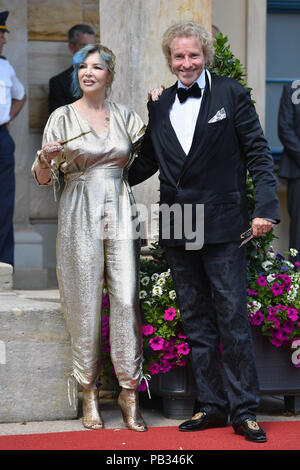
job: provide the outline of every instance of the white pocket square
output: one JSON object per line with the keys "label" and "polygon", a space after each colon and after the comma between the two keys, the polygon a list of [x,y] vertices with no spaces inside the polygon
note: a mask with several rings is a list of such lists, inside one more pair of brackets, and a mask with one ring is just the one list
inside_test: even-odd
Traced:
{"label": "white pocket square", "polygon": [[226,118],[226,112],[224,108],[219,109],[221,110],[216,111],[218,112],[207,122],[209,123],[213,123],[217,122]]}

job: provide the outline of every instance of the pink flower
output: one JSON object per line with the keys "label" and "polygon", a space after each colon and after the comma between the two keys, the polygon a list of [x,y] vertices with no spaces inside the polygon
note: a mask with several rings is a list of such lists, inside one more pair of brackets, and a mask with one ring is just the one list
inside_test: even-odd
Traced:
{"label": "pink flower", "polygon": [[292,307],[288,308],[288,310],[287,315],[290,320],[294,321],[298,320],[299,316],[298,318],[298,312],[296,308]]}
{"label": "pink flower", "polygon": [[280,306],[278,305],[279,306],[271,307],[267,307],[268,312],[270,316],[275,315],[276,315],[276,313],[280,310]]}
{"label": "pink flower", "polygon": [[166,359],[172,359],[176,357],[176,353],[171,351],[170,352],[166,351],[168,352],[165,352],[163,358]]}
{"label": "pink flower", "polygon": [[186,339],[186,337],[183,333],[179,332],[177,336],[178,336],[178,338],[182,339]]}
{"label": "pink flower", "polygon": [[281,274],[280,276],[284,283],[288,285],[290,285],[292,281],[292,278],[289,276],[285,274]]}
{"label": "pink flower", "polygon": [[299,270],[300,268],[300,262],[294,262],[294,264]]}
{"label": "pink flower", "polygon": [[146,390],[147,389],[147,385],[145,380],[143,379],[140,384],[139,387],[139,391],[141,391],[141,392]]}
{"label": "pink flower", "polygon": [[106,315],[102,317],[102,322],[101,320],[102,326],[110,325],[109,324],[109,315]]}
{"label": "pink flower", "polygon": [[102,308],[104,309],[108,309],[110,304],[109,303],[109,298],[107,294],[105,294],[104,296],[103,294],[102,303]]}
{"label": "pink flower", "polygon": [[150,339],[149,344],[153,350],[162,350],[164,346],[164,339],[160,337],[157,336],[157,337]]}
{"label": "pink flower", "polygon": [[142,332],[144,336],[147,336],[152,334],[156,331],[154,327],[151,325],[143,325],[142,328]]}
{"label": "pink flower", "polygon": [[279,306],[278,304],[275,308],[279,309],[277,311],[281,309],[283,311],[287,310],[287,306],[279,304]]}
{"label": "pink flower", "polygon": [[154,363],[150,365],[148,369],[151,375],[158,374],[161,370],[160,366],[158,365],[160,364]]}
{"label": "pink flower", "polygon": [[170,352],[174,351],[175,347],[174,340],[171,340],[167,341],[167,339],[164,343],[164,351],[166,351]]}
{"label": "pink flower", "polygon": [[189,345],[186,343],[182,343],[178,345],[176,345],[176,346],[178,353],[184,355],[188,355],[190,351]]}
{"label": "pink flower", "polygon": [[270,287],[270,289],[272,292],[274,296],[278,296],[282,294],[284,289],[282,285],[281,285],[276,282]]}
{"label": "pink flower", "polygon": [[294,324],[291,320],[287,320],[283,322],[282,331],[288,334],[290,334],[294,329]]}
{"label": "pink flower", "polygon": [[172,307],[168,308],[170,309],[165,310],[164,319],[170,321],[171,321],[175,318],[177,314],[176,310]]}
{"label": "pink flower", "polygon": [[102,336],[105,338],[108,338],[109,336],[109,327],[107,326],[103,326],[101,332],[102,332]]}
{"label": "pink flower", "polygon": [[280,322],[278,318],[276,317],[274,317],[270,320],[272,320],[275,328],[279,329],[280,327]]}
{"label": "pink flower", "polygon": [[256,282],[257,282],[258,285],[262,286],[266,286],[268,285],[268,281],[267,281],[266,277],[262,276],[259,276]]}
{"label": "pink flower", "polygon": [[255,313],[251,318],[251,324],[255,325],[259,325],[263,322],[264,318],[264,316],[261,311],[259,311]]}
{"label": "pink flower", "polygon": [[177,362],[179,366],[183,366],[182,367],[187,365],[188,361],[188,359],[186,358],[180,358],[180,356]]}
{"label": "pink flower", "polygon": [[162,359],[161,364],[162,364],[161,367],[161,372],[164,373],[165,373],[171,370],[172,368],[172,366],[169,361]]}
{"label": "pink flower", "polygon": [[282,345],[282,340],[276,337],[273,337],[272,342],[273,345],[277,347],[281,347]]}
{"label": "pink flower", "polygon": [[258,295],[258,292],[255,290],[248,290],[247,293],[248,296],[253,296]]}

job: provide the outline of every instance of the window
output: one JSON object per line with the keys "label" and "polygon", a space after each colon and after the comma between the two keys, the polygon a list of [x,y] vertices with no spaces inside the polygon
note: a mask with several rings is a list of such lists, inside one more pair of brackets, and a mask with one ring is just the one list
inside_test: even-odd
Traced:
{"label": "window", "polygon": [[266,72],[267,76],[266,81],[266,135],[275,161],[280,159],[282,151],[282,146],[277,134],[277,123],[279,104],[283,86],[286,83],[300,79],[300,1],[291,0],[287,1],[272,0],[267,2],[268,7],[267,14],[267,57]]}

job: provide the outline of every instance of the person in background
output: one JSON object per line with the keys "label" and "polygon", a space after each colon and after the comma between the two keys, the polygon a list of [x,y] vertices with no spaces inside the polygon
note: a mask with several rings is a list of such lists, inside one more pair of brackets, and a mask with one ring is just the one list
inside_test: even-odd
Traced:
{"label": "person in background", "polygon": [[300,111],[299,88],[299,82],[287,84],[283,87],[278,116],[278,136],[284,148],[283,156],[280,162],[279,172],[279,176],[287,180],[287,198],[288,210],[290,218],[289,241],[289,248],[295,248],[298,252],[296,256],[292,260],[300,262]]}
{"label": "person in background", "polygon": [[9,32],[6,26],[6,22],[9,12],[3,10],[0,14],[0,202],[1,206],[0,215],[0,261],[14,266],[14,243],[13,220],[15,196],[15,189],[14,156],[15,144],[9,132],[9,124],[18,114],[25,104],[26,98],[24,87],[17,77],[14,69],[8,60],[2,54],[3,47],[6,43],[5,34]]}
{"label": "person in background", "polygon": [[[71,90],[71,78],[73,70],[73,64],[71,66],[59,74],[51,78],[49,82],[49,96],[48,100],[49,108],[49,114],[59,107],[74,102],[76,99]],[[69,49],[73,55],[88,44],[94,44],[96,41],[96,36],[95,32],[91,26],[84,24],[79,24],[72,27],[68,32],[68,45]]]}

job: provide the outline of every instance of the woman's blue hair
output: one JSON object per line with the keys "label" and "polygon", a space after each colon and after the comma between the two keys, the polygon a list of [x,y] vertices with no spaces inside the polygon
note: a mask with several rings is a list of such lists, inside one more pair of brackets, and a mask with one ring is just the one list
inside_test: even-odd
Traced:
{"label": "woman's blue hair", "polygon": [[113,52],[105,46],[98,44],[94,44],[92,45],[88,45],[83,48],[74,54],[73,59],[73,67],[74,69],[71,75],[71,91],[75,98],[79,98],[82,94],[78,78],[78,69],[80,64],[83,63],[87,56],[92,53],[98,52],[101,58],[105,63],[107,67],[111,79],[108,88],[107,86],[106,96],[110,91],[112,82],[113,82],[115,71],[115,56]]}

